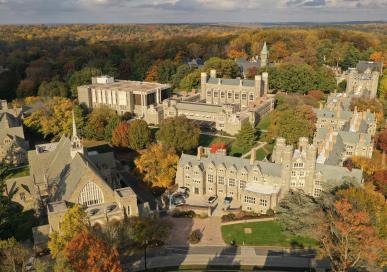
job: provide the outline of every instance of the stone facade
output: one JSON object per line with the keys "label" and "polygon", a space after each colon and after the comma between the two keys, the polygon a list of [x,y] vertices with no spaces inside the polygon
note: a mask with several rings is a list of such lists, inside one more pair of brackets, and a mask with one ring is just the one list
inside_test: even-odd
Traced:
{"label": "stone facade", "polygon": [[21,119],[21,109],[16,108],[10,109],[8,106],[7,101],[1,99],[0,108],[0,163],[3,162],[16,166],[22,165],[27,162],[27,151],[29,148],[29,143],[25,140],[24,135],[23,127]]}
{"label": "stone facade", "polygon": [[363,62],[358,63],[357,68],[350,68],[347,74],[346,73],[347,85],[346,92],[348,95],[352,95],[361,96],[369,98],[376,98],[380,73],[381,71],[377,62]]}
{"label": "stone facade", "polygon": [[187,186],[192,194],[202,196],[209,196],[216,195],[221,198],[228,196],[240,203],[243,210],[261,213],[266,213],[268,209],[275,209],[278,202],[289,190],[302,190],[306,193],[313,196],[320,196],[324,183],[341,182],[344,177],[354,178],[358,183],[362,182],[362,171],[355,169],[351,171],[343,167],[326,165],[316,163],[317,147],[309,144],[307,138],[300,138],[298,150],[287,144],[283,138],[278,138],[273,153],[272,162],[254,160],[256,151],[252,150],[251,160],[217,154],[210,154],[204,155],[200,147],[197,156],[183,154],[178,165],[176,177],[176,183],[180,186]]}
{"label": "stone facade", "polygon": [[169,97],[170,85],[150,82],[145,82],[121,80],[115,80],[114,78],[106,76],[92,78],[92,84],[77,87],[79,103],[83,104],[89,108],[95,108],[104,105],[116,110],[119,114],[123,114],[127,112],[131,113],[136,116],[143,119],[149,123],[157,124],[161,121],[162,113],[160,113],[161,104],[163,100]]}
{"label": "stone facade", "polygon": [[371,158],[373,150],[373,138],[376,132],[376,115],[368,110],[364,112],[358,112],[356,106],[353,112],[349,110],[350,102],[353,96],[349,96],[346,94],[339,94],[335,93],[329,96],[328,101],[324,108],[321,103],[319,109],[314,109],[317,117],[316,131],[313,142],[318,148],[318,162],[333,165],[341,165],[347,159],[353,156],[361,156]]}

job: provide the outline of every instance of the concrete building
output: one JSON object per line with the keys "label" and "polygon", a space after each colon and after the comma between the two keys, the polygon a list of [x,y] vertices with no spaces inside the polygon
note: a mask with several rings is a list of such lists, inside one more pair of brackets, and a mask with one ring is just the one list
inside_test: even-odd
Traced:
{"label": "concrete building", "polygon": [[4,161],[5,163],[17,166],[25,164],[27,161],[27,152],[29,148],[29,143],[25,140],[22,122],[21,118],[22,112],[20,108],[9,108],[6,100],[0,100],[0,163]]}
{"label": "concrete building", "polygon": [[85,105],[89,108],[95,108],[101,106],[107,106],[117,111],[118,114],[123,114],[128,112],[140,118],[142,118],[149,123],[158,124],[161,120],[162,116],[162,112],[157,108],[161,106],[162,101],[169,97],[170,85],[150,82],[145,82],[121,80],[116,80],[112,77],[106,76],[92,77],[92,84],[77,87],[79,103]]}
{"label": "concrete building", "polygon": [[376,98],[378,86],[379,77],[381,73],[382,66],[380,62],[364,61],[360,61],[356,68],[350,68],[346,75],[347,83],[346,92],[348,95],[352,95],[366,97],[371,99]]}
{"label": "concrete building", "polygon": [[273,153],[273,162],[255,160],[255,149],[250,159],[246,159],[218,154],[205,154],[200,146],[196,155],[182,154],[177,168],[176,183],[180,186],[185,186],[189,188],[192,195],[206,198],[215,195],[222,201],[225,196],[232,197],[234,202],[239,203],[242,210],[265,214],[269,209],[275,209],[280,199],[290,190],[302,190],[311,196],[319,197],[325,184],[340,182],[346,177],[362,182],[362,172],[354,168],[351,172],[346,168],[316,163],[317,153],[317,146],[308,144],[308,138],[300,138],[298,149],[286,144],[285,139],[278,137]]}

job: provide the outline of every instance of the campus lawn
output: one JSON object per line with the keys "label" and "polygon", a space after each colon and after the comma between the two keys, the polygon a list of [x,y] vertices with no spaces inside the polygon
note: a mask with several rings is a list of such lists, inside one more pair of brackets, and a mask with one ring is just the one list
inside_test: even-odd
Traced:
{"label": "campus lawn", "polygon": [[274,147],[274,143],[270,143],[272,144],[267,144],[263,147],[257,150],[256,155],[256,159],[259,160],[264,160],[264,158],[268,156],[268,155],[272,153]]}
{"label": "campus lawn", "polygon": [[29,176],[29,167],[28,165],[17,169],[15,169],[9,170],[9,175],[8,173],[7,179],[13,178],[17,178],[27,176]]}
{"label": "campus lawn", "polygon": [[[307,237],[293,236],[288,236],[283,233],[281,227],[278,222],[274,221],[266,221],[262,222],[256,222],[246,223],[227,225],[222,226],[222,235],[225,242],[229,245],[233,240],[238,245],[265,246],[282,246],[291,247],[295,246],[304,247],[313,247],[316,245],[316,241],[312,239]],[[246,233],[245,230],[251,228],[251,233]]]}
{"label": "campus lawn", "polygon": [[215,136],[200,134],[199,140],[199,144],[200,146],[209,147],[213,144],[216,143],[223,143],[227,146],[231,144],[234,140],[234,139],[227,138],[223,137]]}
{"label": "campus lawn", "polygon": [[256,127],[257,128],[261,130],[267,130],[271,122],[270,115],[271,114],[268,114],[263,117],[262,117],[260,121]]}

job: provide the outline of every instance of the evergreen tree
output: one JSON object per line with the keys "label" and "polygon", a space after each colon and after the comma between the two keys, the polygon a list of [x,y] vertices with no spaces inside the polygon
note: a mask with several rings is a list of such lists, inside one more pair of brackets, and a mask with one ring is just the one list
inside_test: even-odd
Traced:
{"label": "evergreen tree", "polygon": [[254,147],[256,140],[256,132],[253,127],[249,122],[245,122],[242,126],[240,131],[239,132],[236,136],[236,140],[234,144],[244,153],[248,152],[252,147]]}
{"label": "evergreen tree", "polygon": [[151,141],[151,132],[147,125],[147,123],[143,120],[138,120],[138,119],[132,121],[129,126],[129,148],[137,150],[142,149],[146,147]]}

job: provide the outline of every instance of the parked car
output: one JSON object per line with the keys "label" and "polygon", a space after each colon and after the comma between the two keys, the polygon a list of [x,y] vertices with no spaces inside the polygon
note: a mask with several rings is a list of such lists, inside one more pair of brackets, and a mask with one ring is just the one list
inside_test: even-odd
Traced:
{"label": "parked car", "polygon": [[177,206],[180,205],[184,204],[185,202],[185,201],[184,197],[174,195],[172,199],[172,203]]}
{"label": "parked car", "polygon": [[190,189],[187,187],[183,186],[179,188],[181,190],[188,193],[189,191],[190,193]]}
{"label": "parked car", "polygon": [[210,198],[209,196],[208,202],[209,204],[213,204],[217,199],[219,197],[215,196],[211,196]]}
{"label": "parked car", "polygon": [[185,199],[189,197],[189,196],[188,192],[178,192],[174,194],[174,196],[179,197],[181,197]]}
{"label": "parked car", "polygon": [[231,204],[232,200],[232,197],[228,196],[226,196],[224,200],[224,204],[228,204],[227,205]]}

